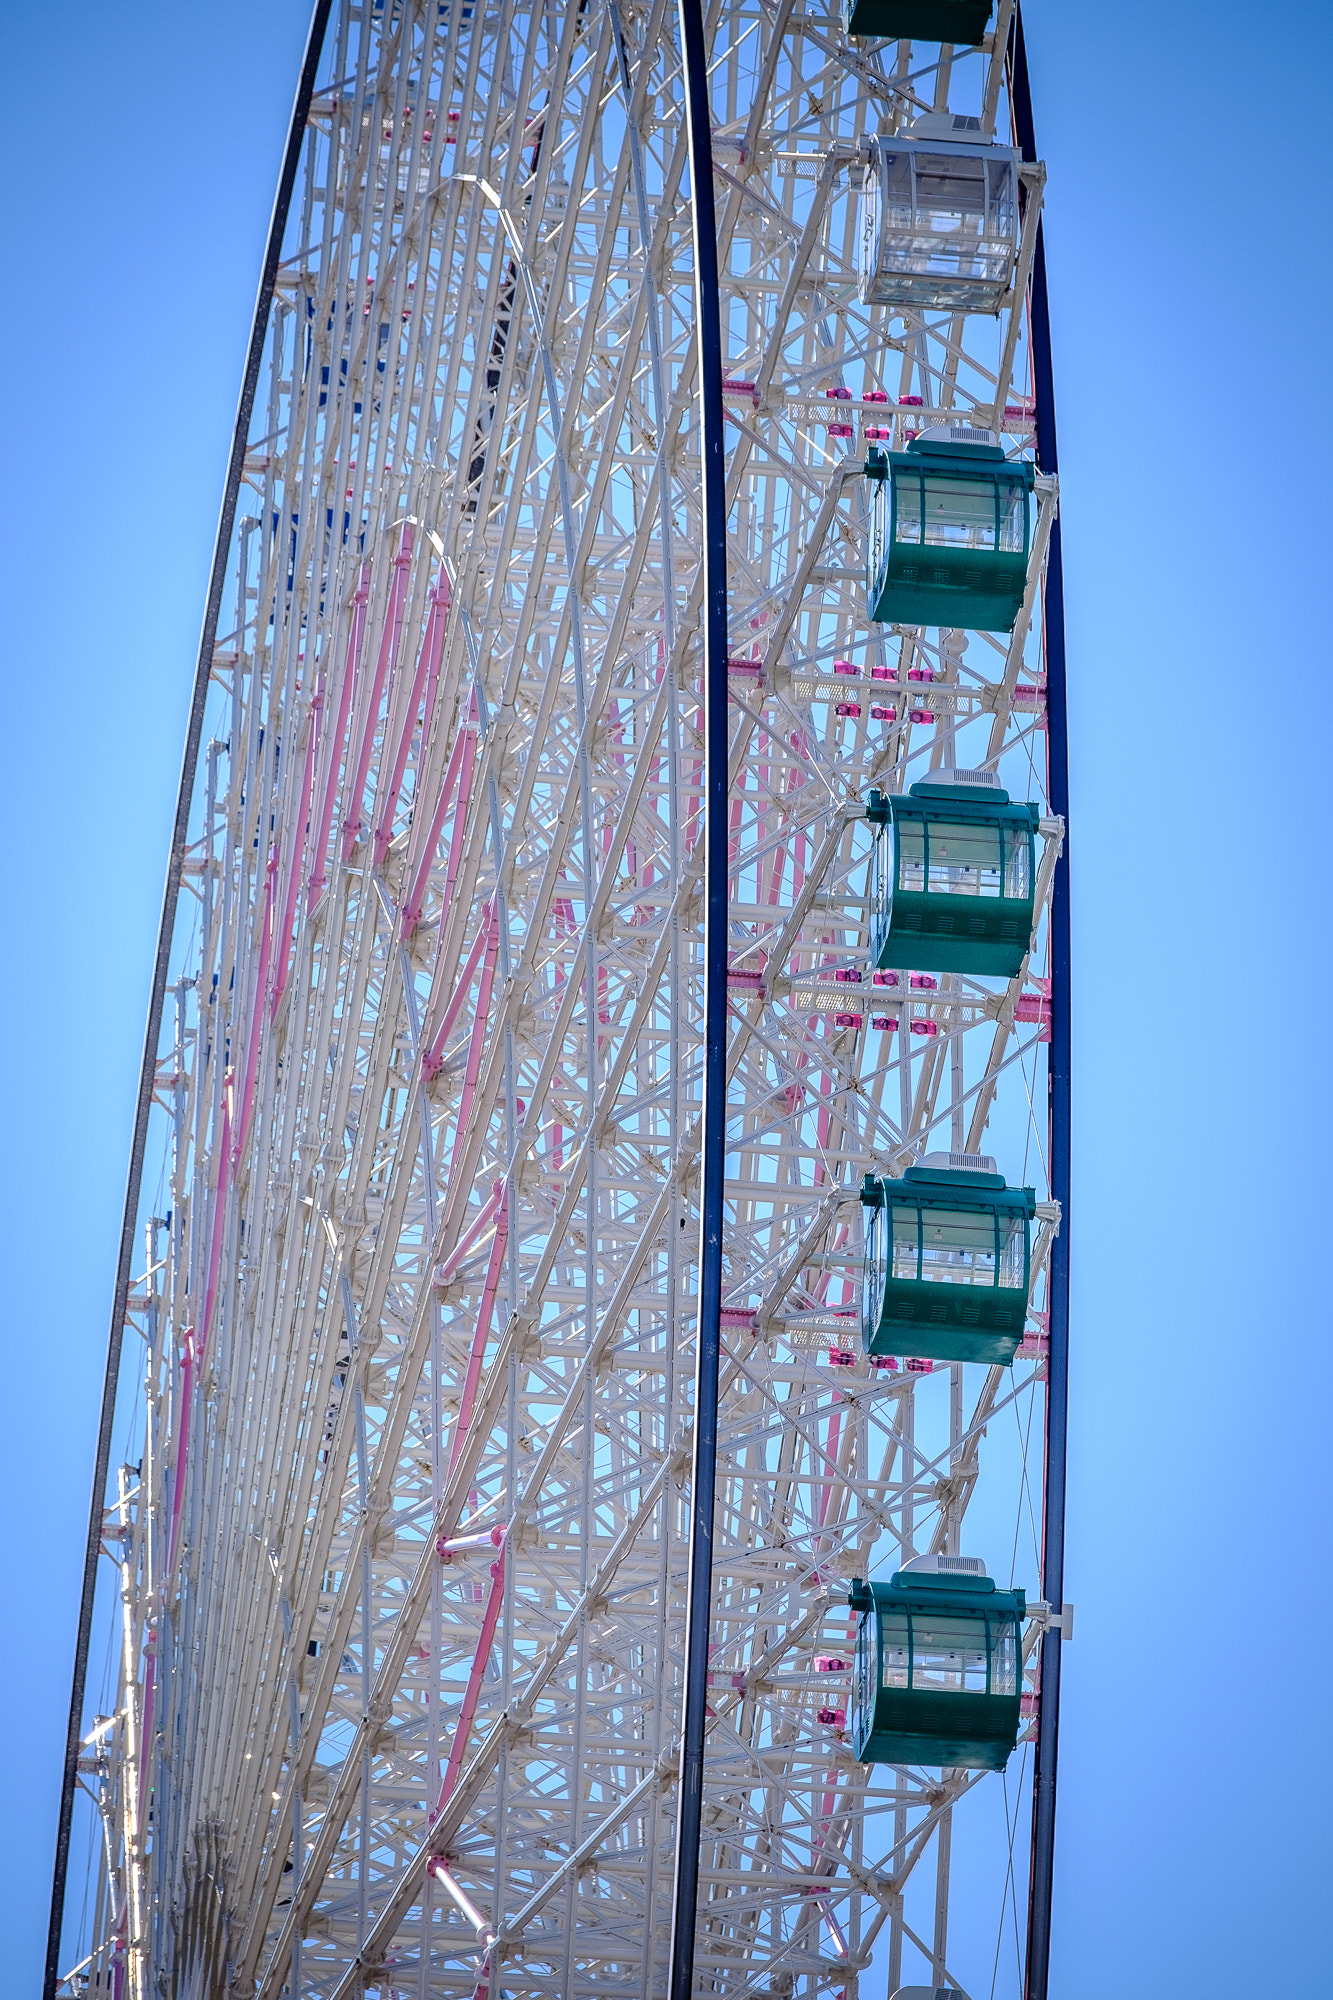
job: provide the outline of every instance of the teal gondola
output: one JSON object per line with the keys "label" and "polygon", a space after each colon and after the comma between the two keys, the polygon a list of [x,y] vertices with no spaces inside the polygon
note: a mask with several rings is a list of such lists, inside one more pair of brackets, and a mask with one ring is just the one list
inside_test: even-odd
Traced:
{"label": "teal gondola", "polygon": [[900,453],[886,453],[870,445],[863,471],[871,486],[866,566],[867,611],[872,622],[1012,632],[1026,589],[1035,471],[1030,461],[1009,461],[991,432],[959,424],[930,428]]}
{"label": "teal gondola", "polygon": [[943,768],[914,783],[906,795],[869,794],[865,814],[877,830],[872,867],[870,937],[872,961],[876,967],[1015,977],[1031,947],[1035,891],[1035,836],[1040,823],[1040,807],[1030,802],[1013,803],[993,772]]}
{"label": "teal gondola", "polygon": [[950,43],[955,46],[975,46],[985,36],[992,9],[992,0],[847,0],[845,14],[847,34],[854,36]]}
{"label": "teal gondola", "polygon": [[864,1211],[862,1337],[868,1356],[906,1353],[928,1359],[1010,1366],[1023,1338],[1030,1285],[1031,1226],[1036,1210],[1035,1189],[1008,1187],[987,1155],[930,1154],[898,1179],[865,1175],[860,1196]]}
{"label": "teal gondola", "polygon": [[1021,1626],[1027,1610],[1023,1590],[1000,1591],[978,1560],[929,1555],[908,1563],[885,1584],[854,1580],[849,1591],[850,1607],[860,1614],[855,1654],[851,1718],[852,1748],[859,1761],[991,1770],[1003,1769],[1016,1744],[1021,1721]]}

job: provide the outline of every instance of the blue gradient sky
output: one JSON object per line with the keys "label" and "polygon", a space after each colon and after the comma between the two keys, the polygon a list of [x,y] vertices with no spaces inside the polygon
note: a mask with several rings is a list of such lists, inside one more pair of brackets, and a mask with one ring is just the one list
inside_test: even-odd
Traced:
{"label": "blue gradient sky", "polygon": [[[1326,8],[1127,3],[1097,9],[1030,0],[1027,28],[1039,140],[1051,171],[1046,214],[1056,340],[1071,678],[1076,1112],[1069,1590],[1079,1615],[1065,1670],[1053,1992],[1083,2000],[1248,2000],[1326,1985],[1329,1598],[1328,949],[1330,895],[1328,234],[1330,26]],[[9,87],[3,146],[7,514],[2,556],[4,915],[0,1461],[7,1523],[0,1788],[6,1996],[38,1993],[82,1538],[144,1011],[201,608],[254,288],[305,29],[303,0],[49,10],[0,0]]]}

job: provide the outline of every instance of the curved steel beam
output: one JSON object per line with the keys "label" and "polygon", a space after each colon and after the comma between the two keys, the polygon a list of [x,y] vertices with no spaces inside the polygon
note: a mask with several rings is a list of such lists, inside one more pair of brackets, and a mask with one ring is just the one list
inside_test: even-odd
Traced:
{"label": "curved steel beam", "polygon": [[251,419],[263,357],[278,266],[332,0],[315,0],[262,267],[250,342],[239,399],[200,642],[162,908],[132,1140],[104,1378],[80,1602],[53,1875],[43,2000],[54,2000],[60,1980],[59,1964],[74,1796],[103,1514],[144,1156],[169,963],[213,653]]}
{"label": "curved steel beam", "polygon": [[[1042,1594],[1053,1610],[1063,1609],[1065,1508],[1067,1457],[1071,1098],[1070,931],[1067,711],[1061,531],[1058,507],[1051,525],[1043,613],[1048,725],[1048,799],[1052,813],[1064,819],[1067,833],[1054,872],[1050,922],[1051,1036],[1048,1070],[1048,1108],[1052,1198],[1060,1204],[1061,1224],[1051,1249]],[[1025,2000],[1046,2000],[1049,1979],[1062,1629],[1048,1627],[1041,1640],[1039,1717],[1034,1772],[1033,1817]],[[1036,414],[1036,462],[1040,473],[1057,475],[1058,466],[1049,306],[1043,230],[1038,222],[1032,278],[1031,335]],[[1025,163],[1036,161],[1034,123],[1020,6],[1015,6],[1010,49],[1016,134]]]}
{"label": "curved steel beam", "polygon": [[727,526],[717,232],[714,201],[711,123],[702,0],[679,0],[691,183],[703,490],[705,754],[705,1063],[703,1113],[700,1265],[696,1349],[690,1543],[685,1646],[685,1689],[668,1991],[671,2000],[688,2000],[692,1988],[700,1838],[716,1471],[726,1104],[726,935],[728,884],[727,597]]}

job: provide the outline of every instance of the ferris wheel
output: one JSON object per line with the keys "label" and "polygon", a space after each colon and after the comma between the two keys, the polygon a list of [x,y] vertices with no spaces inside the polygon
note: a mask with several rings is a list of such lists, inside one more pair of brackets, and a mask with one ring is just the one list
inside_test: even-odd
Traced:
{"label": "ferris wheel", "polygon": [[[1015,0],[719,0],[592,0],[319,0],[312,23],[255,322],[204,630],[135,1139],[74,1690],[47,1993],[592,2000],[594,1996],[1046,1996],[1063,1586],[1069,1142],[1068,890],[1060,530],[1039,163]],[[62,1923],[67,1873],[87,1859],[85,1918]],[[134,1422],[136,1462],[111,1469],[111,1440]],[[106,1684],[88,1680],[91,1635],[108,1643]]]}

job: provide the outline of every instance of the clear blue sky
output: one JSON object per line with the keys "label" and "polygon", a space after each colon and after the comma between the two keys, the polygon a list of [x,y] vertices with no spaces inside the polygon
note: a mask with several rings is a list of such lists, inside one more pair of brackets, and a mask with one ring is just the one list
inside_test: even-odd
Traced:
{"label": "clear blue sky", "polygon": [[[1111,9],[1030,0],[1027,25],[1039,140],[1051,171],[1046,214],[1055,321],[1068,597],[1075,907],[1075,1204],[1069,1579],[1078,1635],[1066,1658],[1053,1990],[1077,2000],[1253,2000],[1327,1984],[1330,1312],[1327,1279],[1330,836],[1328,253],[1329,10],[1132,0]],[[0,1448],[7,1530],[0,1842],[6,1996],[38,1993],[82,1539],[144,1011],[200,614],[254,288],[305,29],[302,0],[49,9],[0,0],[7,88],[3,180],[6,518],[0,591],[5,867]]]}

